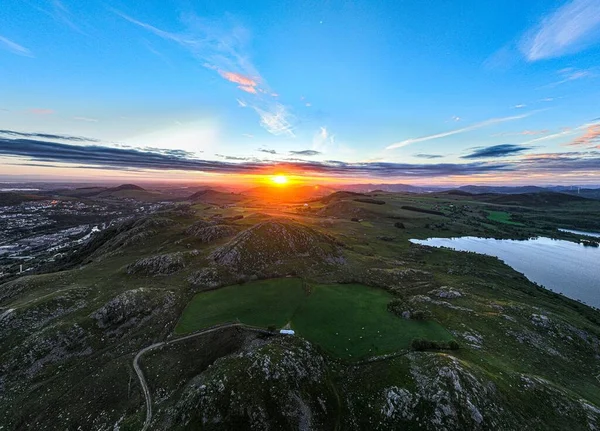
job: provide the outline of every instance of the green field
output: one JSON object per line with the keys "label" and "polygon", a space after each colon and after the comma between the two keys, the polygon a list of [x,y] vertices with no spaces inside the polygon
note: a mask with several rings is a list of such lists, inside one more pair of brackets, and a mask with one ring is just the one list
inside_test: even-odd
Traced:
{"label": "green field", "polygon": [[216,290],[197,294],[186,307],[175,329],[175,333],[182,334],[194,331],[221,323],[237,321],[254,326],[266,327],[270,325],[281,327],[290,321],[299,304],[303,302],[306,296],[302,286],[302,281],[297,278],[283,278],[279,279],[265,280],[238,285],[227,286]]}
{"label": "green field", "polygon": [[175,330],[176,334],[184,334],[221,323],[239,320],[245,324],[264,327],[271,325],[281,327],[289,323],[296,332],[335,356],[351,360],[369,356],[384,354],[408,348],[412,339],[417,338],[446,341],[453,337],[436,322],[418,322],[399,318],[387,310],[387,304],[393,296],[384,290],[356,284],[315,284],[304,290],[301,279],[283,278],[225,287],[214,291],[197,294],[186,307]]}
{"label": "green field", "polygon": [[520,226],[525,226],[521,223],[512,221],[511,218],[511,214],[506,212],[500,211],[488,211],[488,214],[487,219],[498,222],[511,225]]}

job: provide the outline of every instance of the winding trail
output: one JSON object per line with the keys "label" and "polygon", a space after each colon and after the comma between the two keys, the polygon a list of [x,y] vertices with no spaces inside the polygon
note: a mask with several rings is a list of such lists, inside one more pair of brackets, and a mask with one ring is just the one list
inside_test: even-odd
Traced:
{"label": "winding trail", "polygon": [[139,363],[141,356],[148,352],[157,348],[180,342],[213,332],[228,328],[239,327],[246,330],[273,335],[277,335],[265,330],[245,325],[241,323],[229,323],[217,326],[179,338],[165,342],[159,342],[146,347],[139,351],[136,355],[133,361],[133,366],[140,382],[145,399],[146,405],[146,417],[141,431],[146,431],[149,429],[152,419],[152,404],[151,393]]}

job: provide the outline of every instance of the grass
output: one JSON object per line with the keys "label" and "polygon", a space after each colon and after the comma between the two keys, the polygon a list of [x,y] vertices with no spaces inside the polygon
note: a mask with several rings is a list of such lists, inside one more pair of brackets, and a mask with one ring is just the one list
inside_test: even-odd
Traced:
{"label": "grass", "polygon": [[434,322],[420,322],[401,319],[387,310],[387,304],[393,296],[384,290],[356,284],[311,284],[309,296],[304,290],[300,279],[284,278],[230,286],[214,291],[197,294],[186,307],[175,330],[176,334],[184,334],[217,324],[236,320],[249,325],[265,327],[272,325],[281,327],[288,323],[301,335],[334,356],[350,360],[389,353],[408,348],[413,338],[420,338],[442,341],[451,340],[451,336],[443,327]]}
{"label": "grass", "polygon": [[239,321],[248,325],[264,327],[271,325],[281,327],[291,320],[293,313],[306,296],[302,286],[302,281],[297,278],[281,278],[247,283],[242,285],[232,285],[213,291],[196,294],[185,309],[175,329],[175,334],[183,334],[226,322]]}
{"label": "grass", "polygon": [[505,224],[513,225],[518,226],[525,226],[521,223],[512,221],[511,218],[511,214],[506,212],[500,211],[488,211],[488,214],[487,219]]}
{"label": "grass", "polygon": [[292,326],[303,336],[335,356],[351,360],[369,356],[385,354],[408,348],[412,339],[417,338],[444,341],[452,339],[451,335],[441,326],[435,322],[420,322],[402,319],[387,310],[387,305],[393,296],[384,290],[357,284],[312,285],[311,294],[293,317]]}

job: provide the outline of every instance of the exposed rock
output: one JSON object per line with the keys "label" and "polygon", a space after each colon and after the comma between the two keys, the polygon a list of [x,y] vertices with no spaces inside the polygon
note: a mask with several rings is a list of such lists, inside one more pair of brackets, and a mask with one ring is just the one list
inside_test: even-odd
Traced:
{"label": "exposed rock", "polygon": [[216,250],[210,257],[218,264],[229,267],[243,273],[252,273],[270,266],[282,264],[288,260],[302,258],[303,265],[321,263],[333,265],[343,264],[345,261],[338,246],[333,238],[311,228],[287,219],[280,219],[261,222],[242,232],[225,245]]}
{"label": "exposed rock", "polygon": [[212,226],[198,227],[191,227],[186,230],[186,234],[190,235],[194,237],[204,243],[208,243],[216,240],[228,237],[235,235],[238,231],[236,227],[225,225],[210,225]]}
{"label": "exposed rock", "polygon": [[175,253],[165,254],[141,259],[134,263],[129,265],[126,270],[128,274],[159,275],[167,275],[175,272],[185,267],[185,262],[182,253],[177,252]]}
{"label": "exposed rock", "polygon": [[335,406],[331,404],[332,395],[326,381],[326,366],[323,358],[309,343],[298,339],[276,339],[235,355],[218,359],[209,369],[191,380],[184,390],[181,399],[169,413],[169,423],[163,424],[164,429],[179,427],[201,427],[208,430],[227,429],[269,430],[290,429],[304,430],[333,428],[333,419],[335,415]]}
{"label": "exposed rock", "polygon": [[170,292],[153,292],[148,289],[140,288],[123,292],[109,301],[89,316],[96,321],[98,327],[103,329],[110,328],[114,331],[122,332],[128,328],[135,326],[150,315],[157,313],[163,313],[174,305],[174,295]]}

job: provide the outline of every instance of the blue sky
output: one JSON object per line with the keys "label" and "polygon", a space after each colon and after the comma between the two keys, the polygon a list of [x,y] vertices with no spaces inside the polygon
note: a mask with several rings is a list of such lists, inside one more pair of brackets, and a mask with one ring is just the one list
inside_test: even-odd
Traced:
{"label": "blue sky", "polygon": [[[600,0],[479,2],[365,1],[268,1],[248,3],[241,1],[145,1],[3,0],[0,24],[0,164],[7,177],[87,176],[91,167],[103,175],[151,175],[157,169],[164,177],[205,179],[209,175],[287,170],[308,176],[329,175],[342,179],[412,182],[522,182],[600,185]],[[91,152],[115,149],[108,158],[68,156],[71,146]],[[164,164],[125,163],[148,153],[164,155]]]}

